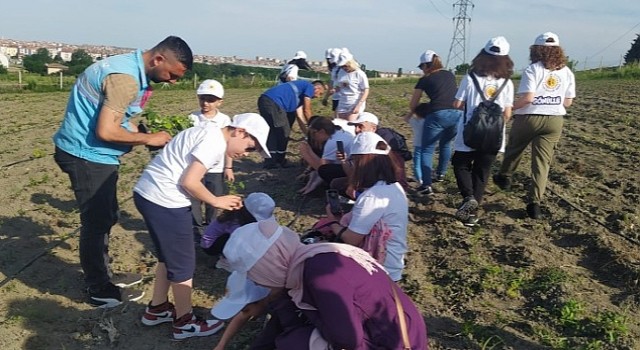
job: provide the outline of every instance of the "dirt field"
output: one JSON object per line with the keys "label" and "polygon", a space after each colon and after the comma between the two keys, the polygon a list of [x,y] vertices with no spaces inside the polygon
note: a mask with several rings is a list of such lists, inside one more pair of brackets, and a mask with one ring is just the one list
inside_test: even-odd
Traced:
{"label": "dirt field", "polygon": [[[524,198],[528,177],[528,158],[521,164],[513,190],[506,193],[489,184],[479,227],[467,229],[452,217],[460,201],[451,168],[444,183],[437,184],[433,199],[417,198],[410,192],[409,250],[403,287],[423,311],[433,349],[640,349],[640,184],[638,177],[640,158],[640,103],[637,97],[640,81],[578,81],[578,96],[566,119],[564,132],[550,175],[551,184],[543,208],[545,220],[526,219]],[[61,120],[68,93],[41,94],[0,94],[0,189],[5,203],[0,209],[0,349],[207,349],[215,346],[218,336],[177,342],[170,341],[170,325],[147,328],[139,322],[144,306],[150,299],[154,261],[146,228],[131,200],[131,189],[150,155],[142,146],[123,158],[119,186],[121,221],[112,231],[111,252],[115,271],[139,271],[148,277],[141,287],[148,293],[142,300],[107,311],[96,310],[84,303],[83,284],[78,258],[78,217],[68,179],[53,162],[51,137]],[[280,222],[302,232],[324,212],[321,197],[302,198],[296,195],[296,176],[303,168],[263,171],[256,157],[237,163],[237,180],[246,186],[240,192],[264,191],[273,196],[279,206],[277,213]],[[373,85],[367,108],[379,116],[383,124],[395,127],[410,137],[410,130],[399,117],[405,112],[413,86],[409,84]],[[200,253],[196,272],[194,304],[203,316],[223,292],[226,274],[215,269],[213,259]],[[152,109],[163,114],[184,114],[198,108],[193,92],[158,89],[150,102]],[[228,90],[223,109],[228,115],[255,110],[260,90]],[[244,349],[261,324],[255,320],[230,349]],[[328,115],[329,110],[313,102],[317,113]],[[298,159],[295,141],[290,145],[291,159]]]}

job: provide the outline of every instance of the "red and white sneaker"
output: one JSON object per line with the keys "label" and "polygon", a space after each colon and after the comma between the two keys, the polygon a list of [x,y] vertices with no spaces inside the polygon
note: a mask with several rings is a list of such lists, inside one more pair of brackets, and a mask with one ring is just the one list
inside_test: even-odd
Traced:
{"label": "red and white sneaker", "polygon": [[173,304],[168,301],[156,306],[151,306],[151,301],[147,306],[141,320],[143,324],[148,326],[152,326],[168,322],[173,322],[175,317],[175,308]]}
{"label": "red and white sneaker", "polygon": [[217,320],[205,320],[197,317],[191,313],[186,314],[173,322],[173,336],[175,340],[181,340],[193,337],[209,336],[215,334],[224,327],[224,322]]}

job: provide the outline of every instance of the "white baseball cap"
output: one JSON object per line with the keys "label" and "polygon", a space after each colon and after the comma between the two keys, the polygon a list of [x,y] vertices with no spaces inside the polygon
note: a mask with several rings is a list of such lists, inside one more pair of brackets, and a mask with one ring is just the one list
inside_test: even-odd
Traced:
{"label": "white baseball cap", "polygon": [[273,216],[273,213],[275,209],[275,203],[273,199],[268,195],[264,193],[260,192],[255,192],[248,195],[244,200],[244,205],[257,221],[265,220]]}
{"label": "white baseball cap", "polygon": [[[269,249],[278,239],[282,233],[282,227],[279,226],[275,233],[269,238],[260,231],[259,222],[255,222],[244,225],[236,229],[230,236],[223,250],[223,254],[229,264],[231,270],[236,271],[245,275],[265,254]],[[276,220],[274,218],[268,220]]]}
{"label": "white baseball cap", "polygon": [[202,82],[199,86],[197,90],[197,95],[211,95],[215,96],[219,98],[223,98],[224,94],[224,89],[221,83],[216,80],[212,79],[207,79]]}
{"label": "white baseball cap", "polygon": [[509,54],[510,49],[510,45],[506,39],[502,36],[498,36],[490,39],[486,44],[484,48],[485,52],[495,56],[505,56]]}
{"label": "white baseball cap", "polygon": [[343,66],[353,59],[354,58],[352,54],[347,50],[343,49],[338,56],[337,60],[336,61],[337,66]]}
{"label": "white baseball cap", "polygon": [[363,112],[358,115],[357,119],[348,123],[350,125],[356,125],[361,124],[364,122],[369,122],[375,125],[378,125],[379,123],[378,117],[369,112]]}
{"label": "white baseball cap", "polygon": [[232,127],[245,129],[247,133],[256,138],[261,148],[261,154],[263,158],[271,158],[267,144],[267,140],[270,129],[269,126],[262,116],[256,113],[244,113],[233,116],[230,126]]}
{"label": "white baseball cap", "polygon": [[[362,154],[371,154],[388,155],[390,151],[390,147],[382,137],[377,134],[373,132],[360,132],[354,139],[353,143],[351,147],[351,155]],[[385,150],[377,149],[378,142],[384,142],[387,146]]]}
{"label": "white baseball cap", "polygon": [[306,59],[307,57],[306,53],[303,51],[297,51],[292,59]]}
{"label": "white baseball cap", "polygon": [[559,46],[559,40],[558,36],[554,33],[550,32],[545,32],[537,37],[535,40],[534,45],[543,46]]}
{"label": "white baseball cap", "polygon": [[226,293],[224,297],[212,307],[211,314],[218,319],[223,320],[230,319],[243,309],[246,305],[263,299],[270,293],[270,289],[257,285],[252,281],[246,278],[244,274],[237,272],[232,272],[227,279],[226,288]]}
{"label": "white baseball cap", "polygon": [[438,56],[437,55],[434,51],[430,50],[428,50],[426,51],[420,55],[420,63],[418,67],[419,69],[421,65],[427,63],[431,63],[433,60],[434,56]]}

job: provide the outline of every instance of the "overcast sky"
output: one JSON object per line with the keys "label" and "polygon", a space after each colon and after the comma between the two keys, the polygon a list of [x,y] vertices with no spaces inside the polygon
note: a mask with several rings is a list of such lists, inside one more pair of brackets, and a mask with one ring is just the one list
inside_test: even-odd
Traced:
{"label": "overcast sky", "polygon": [[[451,0],[402,0],[398,1],[350,0],[303,1],[287,0],[219,0],[215,1],[119,0],[100,1],[84,0],[29,0],[25,1],[5,1],[2,6],[0,37],[22,40],[45,40],[76,44],[99,44],[148,49],[168,35],[177,35],[186,40],[196,54],[252,58],[260,56],[288,59],[298,50],[305,50],[311,60],[322,60],[327,47],[348,47],[359,62],[366,64],[368,69],[395,71],[401,67],[405,73],[415,69],[420,53],[428,49],[434,50],[447,62],[455,27],[453,17],[458,14]],[[475,2],[466,14],[472,18],[467,25],[467,62],[471,60],[491,37],[502,35],[511,43],[511,56],[518,70],[528,65],[528,48],[538,34],[547,31],[556,32],[567,55],[578,62],[578,68],[618,65],[640,31],[640,0],[542,0],[536,1],[491,0]]]}

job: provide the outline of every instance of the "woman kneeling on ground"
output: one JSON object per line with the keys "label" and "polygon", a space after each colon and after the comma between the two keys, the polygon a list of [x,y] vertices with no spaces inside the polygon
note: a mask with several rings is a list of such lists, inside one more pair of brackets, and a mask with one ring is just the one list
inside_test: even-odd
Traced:
{"label": "woman kneeling on ground", "polygon": [[362,249],[348,245],[333,243],[302,244],[298,234],[278,224],[274,218],[242,226],[232,235],[224,249],[224,254],[235,273],[245,274],[252,281],[271,290],[262,305],[268,304],[272,316],[265,328],[252,344],[251,349],[427,349],[426,327],[422,316],[411,300],[387,275],[383,267]]}
{"label": "woman kneeling on ground", "polygon": [[380,136],[372,132],[362,132],[356,136],[351,147],[352,170],[349,187],[353,189],[358,193],[352,211],[341,218],[337,218],[331,211],[331,207],[327,206],[327,220],[332,223],[329,227],[339,241],[363,248],[381,263],[394,281],[400,280],[404,266],[404,256],[407,251],[408,204],[406,194],[396,178],[393,162],[389,155],[390,147]]}

